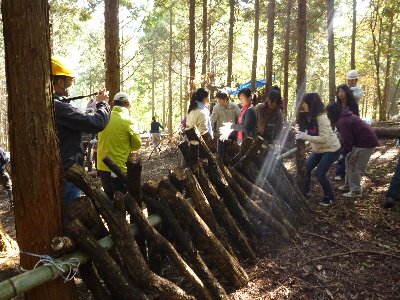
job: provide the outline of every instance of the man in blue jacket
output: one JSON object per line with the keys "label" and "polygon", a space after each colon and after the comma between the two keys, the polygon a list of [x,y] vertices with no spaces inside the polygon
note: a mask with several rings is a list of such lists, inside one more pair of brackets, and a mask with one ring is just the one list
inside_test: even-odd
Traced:
{"label": "man in blue jacket", "polygon": [[[53,57],[51,61],[52,73],[52,80],[54,92],[55,120],[61,155],[63,171],[65,171],[75,163],[82,164],[84,153],[81,145],[83,132],[88,133],[97,133],[103,130],[106,126],[109,120],[110,114],[110,110],[109,105],[105,102],[108,98],[106,91],[100,91],[97,98],[96,110],[91,114],[86,114],[70,104],[68,100],[69,93],[68,89],[72,85],[75,78],[72,71],[61,59]],[[75,185],[65,180],[63,184],[64,201],[64,205],[68,205],[73,199],[80,197],[81,191]]]}
{"label": "man in blue jacket", "polygon": [[13,202],[12,187],[11,180],[9,175],[5,168],[6,165],[10,160],[8,156],[2,148],[0,148],[0,183],[7,192],[8,198],[11,206],[13,206]]}

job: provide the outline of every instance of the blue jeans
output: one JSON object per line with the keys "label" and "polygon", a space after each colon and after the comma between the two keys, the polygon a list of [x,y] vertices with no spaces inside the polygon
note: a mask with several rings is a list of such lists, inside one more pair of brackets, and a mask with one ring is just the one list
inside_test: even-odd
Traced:
{"label": "blue jeans", "polygon": [[76,186],[72,183],[64,180],[63,185],[64,203],[64,207],[67,207],[72,201],[73,200],[80,197],[81,195],[81,190]]}
{"label": "blue jeans", "polygon": [[390,197],[398,201],[400,201],[400,160],[399,158],[395,172],[393,176],[389,187],[386,196],[389,197]]}
{"label": "blue jeans", "polygon": [[336,167],[336,169],[335,176],[339,176],[343,179],[345,176],[345,172],[346,168],[345,164],[345,160],[346,154],[342,159],[338,160]]}
{"label": "blue jeans", "polygon": [[322,188],[323,188],[324,196],[328,197],[333,199],[334,195],[332,187],[326,175],[333,163],[339,158],[340,154],[340,149],[335,152],[331,152],[321,153],[312,152],[310,156],[306,160],[306,168],[307,170],[305,186],[306,184],[306,193],[308,193],[310,189],[311,177],[312,170],[316,168],[316,177]]}

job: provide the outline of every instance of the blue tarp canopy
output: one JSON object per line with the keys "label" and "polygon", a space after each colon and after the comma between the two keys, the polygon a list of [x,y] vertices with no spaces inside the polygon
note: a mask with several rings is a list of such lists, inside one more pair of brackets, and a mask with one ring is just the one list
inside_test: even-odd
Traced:
{"label": "blue tarp canopy", "polygon": [[[245,88],[251,88],[251,80],[247,82],[239,85],[239,88],[237,90],[229,91],[229,94],[234,95],[238,94],[240,90],[244,89]],[[265,86],[266,82],[266,79],[262,80],[256,80],[256,89],[260,88],[261,87]],[[274,82],[274,77],[273,80]]]}

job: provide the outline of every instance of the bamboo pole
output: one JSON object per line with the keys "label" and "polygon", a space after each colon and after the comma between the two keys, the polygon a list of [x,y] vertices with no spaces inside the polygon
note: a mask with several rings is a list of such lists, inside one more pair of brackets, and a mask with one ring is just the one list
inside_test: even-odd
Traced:
{"label": "bamboo pole", "polygon": [[[58,269],[54,266],[49,266],[45,265],[23,273],[8,279],[0,283],[0,300],[7,300],[13,298],[47,282],[54,280],[60,276]],[[89,261],[89,258],[85,256],[82,252],[78,250],[57,260],[66,263],[72,261],[83,264]],[[100,245],[107,250],[113,249],[114,243],[111,237],[107,236],[98,241]],[[148,218],[149,223],[153,226],[155,226],[161,223],[161,218],[157,215],[150,215]],[[69,266],[65,263],[62,267],[63,272],[66,273],[70,271]],[[130,226],[136,235],[138,231],[135,225]]]}

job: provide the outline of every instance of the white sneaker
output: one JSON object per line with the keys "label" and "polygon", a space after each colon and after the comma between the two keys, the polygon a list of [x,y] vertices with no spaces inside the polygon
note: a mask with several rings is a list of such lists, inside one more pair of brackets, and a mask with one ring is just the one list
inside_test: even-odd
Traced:
{"label": "white sneaker", "polygon": [[334,179],[336,181],[341,181],[342,179],[342,177],[340,176],[335,176]]}
{"label": "white sneaker", "polygon": [[343,196],[351,198],[358,197],[362,197],[362,191],[349,191],[348,193],[344,193]]}
{"label": "white sneaker", "polygon": [[337,189],[340,191],[349,191],[350,190],[348,186],[344,185],[341,186]]}

